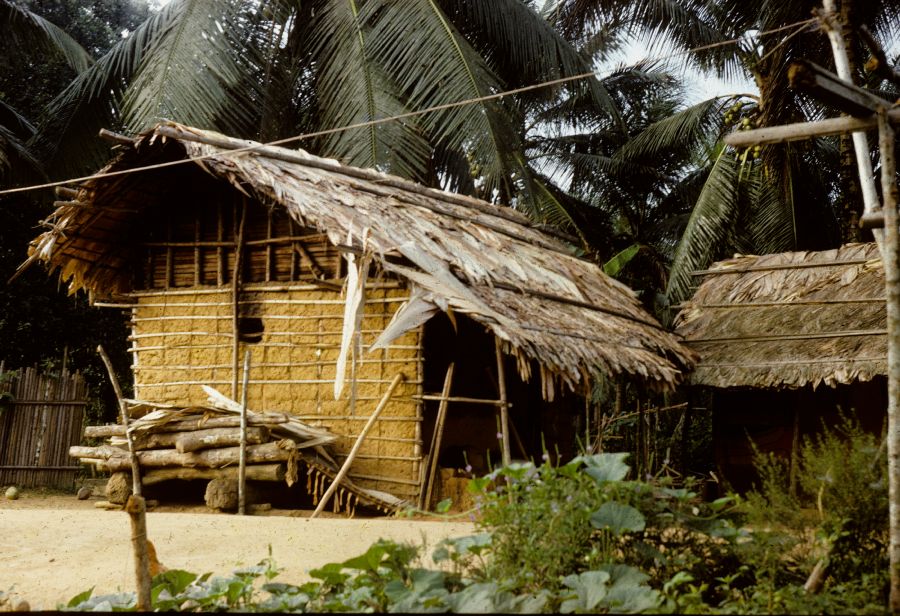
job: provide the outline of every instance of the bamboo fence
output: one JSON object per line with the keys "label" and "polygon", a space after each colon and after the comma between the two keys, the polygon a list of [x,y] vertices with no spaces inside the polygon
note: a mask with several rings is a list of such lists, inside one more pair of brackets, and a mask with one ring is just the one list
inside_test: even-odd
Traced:
{"label": "bamboo fence", "polygon": [[87,403],[86,386],[80,374],[64,370],[58,374],[42,374],[35,366],[10,372],[0,362],[0,455],[0,485],[16,485],[22,487],[44,486],[68,489],[74,485],[75,476],[80,467],[73,464],[68,455],[68,448],[81,442],[84,412]]}

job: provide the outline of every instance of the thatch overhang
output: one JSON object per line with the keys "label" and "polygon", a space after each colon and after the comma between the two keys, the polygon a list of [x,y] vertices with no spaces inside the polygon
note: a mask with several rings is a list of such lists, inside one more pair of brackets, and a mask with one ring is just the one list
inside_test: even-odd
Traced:
{"label": "thatch overhang", "polygon": [[676,319],[676,332],[684,337],[684,343],[697,352],[701,358],[689,380],[694,384],[716,387],[795,388],[825,384],[829,386],[869,380],[886,373],[886,317],[884,273],[877,244],[847,244],[837,249],[818,252],[793,252],[761,256],[740,256],[716,263],[700,274],[702,281],[693,297],[685,304]]}
{"label": "thatch overhang", "polygon": [[[538,363],[547,390],[556,378],[573,389],[584,387],[596,373],[634,375],[655,388],[672,389],[693,364],[695,357],[642,308],[633,291],[604,274],[595,264],[575,256],[573,248],[514,210],[463,196],[428,188],[375,171],[349,167],[296,150],[266,146],[167,122],[140,136],[92,179],[82,184],[74,202],[61,204],[48,221],[50,229],[32,242],[31,255],[68,280],[73,292],[84,287],[100,298],[129,292],[133,239],[147,210],[166,207],[166,195],[190,179],[184,173],[208,173],[254,199],[276,207],[283,207],[298,224],[325,232],[330,242],[346,251],[371,254],[384,270],[393,272],[440,308],[465,313],[491,330],[503,343],[504,350],[516,356],[522,377],[530,376],[531,359]],[[117,174],[134,168],[162,163],[168,165],[147,171]],[[180,166],[171,163],[203,157]],[[254,150],[234,152],[252,145]]]}

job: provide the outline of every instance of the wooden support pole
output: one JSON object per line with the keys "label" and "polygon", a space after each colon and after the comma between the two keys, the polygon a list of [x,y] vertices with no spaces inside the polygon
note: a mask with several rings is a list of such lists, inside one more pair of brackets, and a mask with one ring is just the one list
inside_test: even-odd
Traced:
{"label": "wooden support pole", "polygon": [[125,510],[129,515],[132,533],[132,545],[134,557],[134,566],[137,591],[137,599],[136,608],[140,611],[151,611],[151,578],[149,568],[149,556],[147,544],[146,511],[146,503],[141,493],[140,466],[134,449],[133,438],[129,431],[129,421],[127,405],[125,401],[111,362],[102,345],[98,345],[97,350],[108,372],[117,399],[128,444],[132,476],[132,494],[128,499]]}
{"label": "wooden support pole", "polygon": [[[864,130],[855,130],[852,134],[855,155],[860,182],[860,187],[863,198],[864,214],[871,214],[880,208],[871,162],[867,136]],[[823,6],[825,13],[823,24],[831,45],[838,77],[851,84],[853,83],[853,76],[848,58],[846,44],[843,37],[841,25],[836,18],[837,13],[834,0],[823,0]],[[876,229],[873,233],[875,240],[882,250],[882,233]],[[900,115],[891,121],[900,121]]]}
{"label": "wooden support pole", "polygon": [[240,447],[238,481],[238,511],[239,515],[245,515],[246,485],[246,458],[247,436],[247,409],[248,403],[247,394],[249,375],[250,351],[247,350],[244,357],[243,378],[240,419]]}
{"label": "wooden support pole", "polygon": [[378,405],[363,428],[340,469],[331,484],[321,498],[315,511],[311,514],[310,519],[315,518],[324,508],[327,503],[347,474],[351,465],[368,433],[371,429],[378,417],[387,405],[395,389],[405,377],[401,372],[393,380],[384,394]]}
{"label": "wooden support pole", "polygon": [[886,283],[888,344],[887,354],[888,374],[888,421],[887,438],[888,460],[889,505],[890,609],[893,615],[900,614],[900,230],[898,226],[898,190],[896,178],[895,133],[888,120],[886,110],[882,108],[878,113],[881,163],[881,176],[885,225],[882,258]]}
{"label": "wooden support pole", "polygon": [[[232,281],[232,320],[233,342],[233,362],[232,399],[236,400],[238,396],[239,353],[240,347],[239,325],[240,315],[239,309],[240,299],[240,286],[244,229],[247,216],[246,200],[242,200],[242,205],[240,222],[236,230],[234,265]],[[235,206],[235,217],[239,209]]]}
{"label": "wooden support pole", "polygon": [[500,404],[499,408],[500,416],[501,432],[502,462],[504,466],[508,466],[511,462],[509,425],[506,384],[503,353],[500,339],[495,336],[495,349],[497,368],[498,383]]}
{"label": "wooden support pole", "polygon": [[429,459],[428,472],[426,476],[425,495],[423,501],[422,510],[429,511],[434,482],[439,460],[439,456],[443,432],[452,384],[455,364],[451,362],[447,370],[442,391],[442,398],[440,402],[429,452]]}

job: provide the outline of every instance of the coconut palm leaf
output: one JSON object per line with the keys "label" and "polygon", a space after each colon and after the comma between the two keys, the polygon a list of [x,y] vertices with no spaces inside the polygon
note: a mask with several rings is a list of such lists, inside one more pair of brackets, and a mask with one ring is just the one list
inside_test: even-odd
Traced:
{"label": "coconut palm leaf", "polygon": [[[361,20],[371,26],[368,48],[374,61],[381,65],[403,96],[411,110],[474,99],[504,90],[504,85],[480,55],[462,36],[435,0],[407,0],[403,2],[367,2],[360,14]],[[510,102],[491,99],[423,115],[421,124],[434,141],[446,143],[448,147],[464,149],[471,158],[470,174],[481,179],[481,196],[491,199],[501,196],[509,197],[518,193],[527,170],[515,160],[514,153],[521,150],[520,140],[515,129],[517,110]],[[411,28],[415,29],[415,36],[410,36]]]}
{"label": "coconut palm leaf", "polygon": [[[781,169],[767,169],[763,164],[755,164],[747,182],[748,208],[750,214],[745,233],[750,239],[753,252],[772,253],[788,251],[796,248],[797,242],[796,222],[793,209],[793,194],[790,177],[772,177],[780,174]],[[781,187],[790,187],[784,193]]]}
{"label": "coconut palm leaf", "polygon": [[[580,51],[567,40],[539,13],[522,0],[494,0],[490,3],[468,0],[439,0],[440,5],[454,24],[490,64],[493,70],[502,77],[508,87],[529,85],[550,79],[592,72],[594,68],[592,56]],[[564,89],[573,94],[584,92],[598,108],[620,122],[619,110],[612,95],[600,80],[592,77],[551,89],[540,90],[524,95],[529,98],[554,99],[557,90]]]}
{"label": "coconut palm leaf", "polygon": [[4,24],[4,44],[10,51],[30,53],[57,54],[62,56],[71,68],[80,73],[88,68],[92,62],[90,54],[66,32],[51,22],[10,0],[0,0],[0,23]]}
{"label": "coconut palm leaf", "polygon": [[253,57],[248,68],[236,52],[249,49],[240,43],[251,39],[246,31],[247,17],[241,13],[242,3],[225,0],[173,0],[167,27],[154,37],[143,55],[139,68],[123,97],[123,121],[130,131],[136,132],[165,119],[176,119],[187,124],[204,127],[213,126],[231,134],[244,134],[254,122],[253,92],[243,93],[233,90],[236,83],[247,83],[241,79],[245,70],[252,70]]}
{"label": "coconut palm leaf", "polygon": [[615,155],[620,159],[626,161],[639,159],[652,160],[663,155],[686,154],[700,147],[708,147],[710,143],[717,140],[723,128],[722,111],[724,106],[734,98],[730,95],[714,97],[684,109],[651,125],[623,146]]}
{"label": "coconut palm leaf", "polygon": [[[329,0],[317,12],[311,35],[313,44],[312,55],[321,59],[318,67],[316,83],[322,128],[340,127],[402,114],[410,110],[401,101],[395,85],[380,65],[374,62],[368,49],[370,31],[359,18],[360,0]],[[327,136],[319,148],[321,154],[337,158],[350,165],[377,168],[423,182],[431,157],[431,149],[415,118],[344,131]]]}
{"label": "coconut palm leaf", "polygon": [[96,138],[99,129],[120,126],[118,102],[150,47],[175,21],[181,10],[180,0],[174,0],[154,14],[85,71],[81,73],[46,106],[38,120],[38,128],[30,144],[52,176],[72,175],[99,166],[107,156],[107,147]]}
{"label": "coconut palm leaf", "polygon": [[670,305],[678,304],[690,294],[693,283],[692,272],[704,268],[716,258],[723,245],[730,239],[739,207],[739,191],[738,182],[740,166],[733,152],[723,148],[712,168],[691,214],[688,224],[676,249],[670,273],[669,283],[666,292]]}

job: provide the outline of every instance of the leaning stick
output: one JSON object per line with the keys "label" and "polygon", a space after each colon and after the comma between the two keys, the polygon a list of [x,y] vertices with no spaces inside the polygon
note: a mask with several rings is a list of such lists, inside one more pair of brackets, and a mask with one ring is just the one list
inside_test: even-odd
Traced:
{"label": "leaning stick", "polygon": [[141,486],[139,462],[134,449],[133,438],[129,431],[129,421],[127,407],[111,362],[102,345],[98,345],[97,350],[107,369],[119,406],[130,455],[133,485],[133,493],[128,499],[125,509],[130,518],[132,534],[132,544],[134,555],[135,574],[137,587],[137,600],[136,607],[138,611],[149,611],[151,607],[151,578],[149,568],[149,557],[147,543],[146,510],[146,503],[141,494]]}
{"label": "leaning stick", "polygon": [[454,363],[450,363],[445,378],[438,413],[436,419],[429,457],[430,464],[427,479],[426,493],[423,510],[429,511],[436,473],[439,461],[439,456],[447,410],[449,401],[449,397],[454,371]]}
{"label": "leaning stick", "polygon": [[246,459],[247,437],[247,419],[249,371],[250,351],[247,350],[244,357],[240,423],[240,446],[239,461],[238,484],[238,498],[239,502],[238,511],[239,515],[244,515],[245,511],[246,489],[245,491],[246,479]]}
{"label": "leaning stick", "polygon": [[390,398],[396,388],[405,377],[401,372],[393,380],[361,432],[338,473],[324,494],[319,501],[316,509],[309,518],[315,518],[324,508],[326,504],[348,472],[350,467],[358,452],[362,443],[378,417],[387,405]]}

